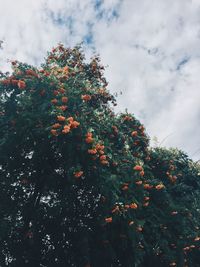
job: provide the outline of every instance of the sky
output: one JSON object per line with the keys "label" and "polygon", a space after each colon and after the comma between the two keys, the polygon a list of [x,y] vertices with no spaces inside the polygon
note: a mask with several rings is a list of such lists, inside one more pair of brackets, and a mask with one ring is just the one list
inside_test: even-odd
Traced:
{"label": "sky", "polygon": [[9,60],[17,60],[39,66],[43,61],[47,51],[61,42],[68,46],[72,47],[78,43],[83,42],[87,59],[94,53],[99,53],[102,63],[106,66],[105,75],[109,83],[108,88],[112,93],[118,93],[116,112],[127,110],[132,113],[144,124],[151,139],[151,144],[170,147],[177,147],[183,150],[195,160],[200,160],[200,16],[200,0],[71,0],[0,0],[0,38],[3,42],[0,52],[0,71],[9,69]]}

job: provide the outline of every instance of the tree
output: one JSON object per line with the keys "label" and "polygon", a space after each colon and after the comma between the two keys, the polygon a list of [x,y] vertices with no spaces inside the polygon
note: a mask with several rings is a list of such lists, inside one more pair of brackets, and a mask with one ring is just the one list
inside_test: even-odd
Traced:
{"label": "tree", "polygon": [[0,123],[1,127],[0,146],[0,188],[1,192],[0,211],[1,220],[0,231],[1,252],[0,257],[1,266],[87,266],[131,266],[151,266],[149,258],[159,266],[181,266],[185,259],[197,267],[199,232],[199,213],[197,209],[199,186],[199,167],[183,154],[169,150],[151,150],[144,126],[130,112],[114,114],[112,105],[116,105],[115,98],[106,90],[107,84],[99,58],[95,57],[87,64],[80,46],[70,49],[60,44],[50,52],[40,69],[16,61],[12,62],[13,74],[1,73],[0,96]]}

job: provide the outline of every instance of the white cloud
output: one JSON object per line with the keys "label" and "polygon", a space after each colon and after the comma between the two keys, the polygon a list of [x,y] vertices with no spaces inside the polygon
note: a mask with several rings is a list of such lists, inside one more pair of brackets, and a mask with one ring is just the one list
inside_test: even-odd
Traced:
{"label": "white cloud", "polygon": [[[199,144],[200,128],[200,78],[199,74],[200,68],[199,53],[200,38],[200,21],[199,16],[200,6],[200,2],[185,1],[138,1],[126,0],[121,6],[119,19],[108,25],[105,20],[98,23],[96,31],[95,40],[97,50],[101,52],[101,56],[105,64],[109,64],[110,68],[107,71],[107,77],[109,78],[111,90],[123,90],[123,96],[119,98],[119,109],[127,107],[137,115],[144,123],[151,136],[156,135],[160,141],[167,137],[163,144],[169,146],[177,146],[187,151],[192,155],[197,149]],[[200,154],[195,153],[195,159],[200,158]],[[189,60],[184,64],[180,64],[185,59]],[[101,30],[104,34],[98,34]]]}
{"label": "white cloud", "polygon": [[[61,41],[68,45],[73,45],[83,40],[89,32],[93,35],[93,44],[88,46],[87,55],[91,54],[92,45],[100,53],[103,64],[110,66],[106,70],[106,76],[109,82],[109,87],[112,92],[123,91],[123,95],[118,98],[118,111],[127,108],[137,116],[146,126],[151,136],[156,135],[160,141],[167,137],[163,144],[169,146],[178,146],[192,155],[198,150],[200,131],[200,92],[199,88],[200,82],[200,54],[199,50],[200,42],[200,2],[189,0],[151,0],[102,0],[83,0],[38,0],[34,1],[18,0],[14,1],[10,0],[5,1],[0,0],[0,40],[5,39],[4,48],[0,53],[0,68],[7,68],[5,63],[7,58],[20,60],[35,64],[41,63],[47,51]],[[200,158],[200,151],[194,155],[195,160]]]}

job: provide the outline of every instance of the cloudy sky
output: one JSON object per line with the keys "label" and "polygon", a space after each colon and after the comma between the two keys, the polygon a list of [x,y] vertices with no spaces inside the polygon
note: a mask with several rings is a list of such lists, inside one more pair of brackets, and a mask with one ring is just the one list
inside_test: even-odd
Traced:
{"label": "cloudy sky", "polygon": [[118,98],[117,111],[122,111],[126,108],[137,116],[146,127],[147,131],[152,139],[156,136],[160,145],[177,147],[182,149],[196,160],[200,159],[200,17],[200,0],[85,0],[0,0],[0,40],[4,41],[3,48],[0,52],[0,70],[8,69],[8,60],[15,59],[37,65],[43,61],[47,50],[49,50],[59,42],[63,42],[67,46],[72,46],[83,41],[87,56],[91,55],[94,51],[100,55],[103,64],[107,66],[106,75],[111,92],[123,92]]}

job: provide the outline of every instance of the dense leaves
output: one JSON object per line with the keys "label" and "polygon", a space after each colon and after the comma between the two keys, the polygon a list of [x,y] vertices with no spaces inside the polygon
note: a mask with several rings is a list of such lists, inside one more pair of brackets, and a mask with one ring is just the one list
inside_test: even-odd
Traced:
{"label": "dense leaves", "polygon": [[94,57],[88,64],[85,60],[83,52],[79,46],[72,49],[67,49],[60,45],[50,52],[40,69],[16,61],[12,62],[13,74],[1,73],[0,92],[0,216],[0,266],[44,266],[48,267],[61,266],[105,267],[118,266],[128,267],[157,266],[198,266],[200,239],[200,222],[199,203],[200,175],[199,164],[192,162],[182,151],[149,148],[149,140],[143,125],[130,113],[114,114],[113,107],[116,103],[115,99],[106,89],[107,83],[103,75],[103,68],[98,57]]}

